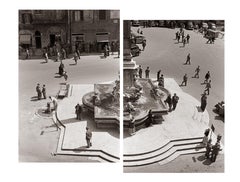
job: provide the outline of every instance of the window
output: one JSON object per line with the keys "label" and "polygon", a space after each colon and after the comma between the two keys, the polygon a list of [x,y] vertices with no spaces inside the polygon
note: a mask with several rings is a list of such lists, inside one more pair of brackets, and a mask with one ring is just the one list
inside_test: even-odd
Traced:
{"label": "window", "polygon": [[62,11],[63,10],[56,10],[56,19],[58,20],[62,19],[62,14],[63,16]]}
{"label": "window", "polygon": [[83,11],[75,11],[75,19],[74,17],[75,21],[83,21],[84,17],[83,15]]}
{"label": "window", "polygon": [[99,20],[106,20],[106,10],[99,10]]}
{"label": "window", "polygon": [[25,13],[23,14],[22,15],[22,22],[25,24],[30,24],[32,20],[31,14]]}
{"label": "window", "polygon": [[34,13],[37,14],[43,14],[43,10],[34,10]]}

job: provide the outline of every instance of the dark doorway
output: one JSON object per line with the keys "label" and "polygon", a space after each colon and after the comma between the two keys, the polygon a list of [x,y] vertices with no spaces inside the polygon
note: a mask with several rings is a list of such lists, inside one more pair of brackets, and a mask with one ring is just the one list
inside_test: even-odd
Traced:
{"label": "dark doorway", "polygon": [[36,30],[35,35],[36,48],[41,48],[42,47],[41,42],[41,34],[38,30],[37,32]]}
{"label": "dark doorway", "polygon": [[56,39],[56,38],[55,34],[50,34],[50,46],[53,47],[55,43]]}

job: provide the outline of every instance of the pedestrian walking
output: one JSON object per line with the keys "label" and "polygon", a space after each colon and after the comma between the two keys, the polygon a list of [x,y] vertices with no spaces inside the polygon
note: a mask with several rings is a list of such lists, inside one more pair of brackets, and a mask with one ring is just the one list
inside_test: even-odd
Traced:
{"label": "pedestrian walking", "polygon": [[158,86],[163,87],[164,87],[164,77],[162,73],[161,75],[158,82]]}
{"label": "pedestrian walking", "polygon": [[178,102],[179,100],[179,98],[176,94],[175,92],[174,95],[172,98],[172,106],[173,106],[172,110],[175,110]]}
{"label": "pedestrian walking", "polygon": [[159,81],[160,77],[161,70],[160,69],[157,73],[157,81]]}
{"label": "pedestrian walking", "polygon": [[146,121],[145,126],[147,127],[152,126],[152,125],[154,122],[154,115],[152,114],[152,110],[150,109],[148,113],[148,119]]}
{"label": "pedestrian walking", "polygon": [[172,110],[172,101],[171,94],[169,94],[165,101],[164,100],[165,104],[167,103],[169,108],[169,112],[173,111]]}
{"label": "pedestrian walking", "polygon": [[38,100],[42,99],[41,98],[42,92],[41,94],[40,84],[38,83],[36,87],[36,89]]}
{"label": "pedestrian walking", "polygon": [[218,140],[214,146],[212,146],[212,150],[211,161],[214,162],[215,162],[220,150],[220,143]]}
{"label": "pedestrian walking", "polygon": [[132,116],[131,112],[129,112],[129,116],[130,120],[129,125],[129,133],[131,136],[135,134],[136,130],[135,123],[135,119],[133,115]]}
{"label": "pedestrian walking", "polygon": [[183,31],[182,34],[182,42],[184,42],[185,38]]}
{"label": "pedestrian walking", "polygon": [[186,73],[183,77],[183,82],[182,80],[181,86],[187,86],[188,77]]}
{"label": "pedestrian walking", "polygon": [[205,78],[204,83],[208,83],[208,81],[210,78],[210,72],[208,71],[205,76]]}
{"label": "pedestrian walking", "polygon": [[145,71],[145,78],[149,78],[149,76],[150,70],[148,66],[147,69]]}
{"label": "pedestrian walking", "polygon": [[175,34],[176,38],[175,38],[177,41],[179,33],[178,30]]}
{"label": "pedestrian walking", "polygon": [[61,62],[59,66],[59,75],[62,76],[64,71],[64,64]]}
{"label": "pedestrian walking", "polygon": [[212,140],[210,138],[207,143],[206,148],[205,156],[207,159],[211,156],[210,155],[212,148],[212,143],[211,145]]}
{"label": "pedestrian walking", "polygon": [[204,91],[208,96],[210,94],[211,82],[211,80],[208,80],[210,81],[206,83],[206,86]]}
{"label": "pedestrian walking", "polygon": [[138,72],[139,78],[142,78],[142,69],[141,65],[139,65]]}
{"label": "pedestrian walking", "polygon": [[78,57],[79,59],[78,53],[79,52],[75,51],[74,56],[74,60],[76,65],[77,65]]}
{"label": "pedestrian walking", "polygon": [[195,69],[195,73],[194,78],[199,78],[200,66],[199,66]]}
{"label": "pedestrian walking", "polygon": [[63,60],[66,59],[66,51],[63,47],[62,49],[62,58]]}
{"label": "pedestrian walking", "polygon": [[75,106],[75,110],[76,118],[77,120],[81,120],[82,107],[81,107],[79,103]]}
{"label": "pedestrian walking", "polygon": [[187,58],[185,64],[189,64],[190,65],[191,64],[190,59],[191,61],[190,52],[187,56]]}
{"label": "pedestrian walking", "polygon": [[66,82],[68,78],[67,72],[65,71],[63,71],[63,76],[65,80]]}
{"label": "pedestrian walking", "polygon": [[48,55],[47,50],[44,54],[45,62],[48,63]]}
{"label": "pedestrian walking", "polygon": [[143,47],[142,51],[144,51],[146,46],[146,40],[143,40],[142,45],[142,49]]}
{"label": "pedestrian walking", "polygon": [[207,97],[205,93],[204,93],[201,98],[201,104],[200,109],[201,107],[202,112],[204,112],[207,105]]}
{"label": "pedestrian walking", "polygon": [[187,33],[186,39],[186,43],[189,44],[190,35],[188,34]]}
{"label": "pedestrian walking", "polygon": [[205,148],[206,147],[209,139],[209,135],[210,129],[206,129],[204,133],[204,136],[202,140],[202,144]]}
{"label": "pedestrian walking", "polygon": [[185,47],[186,41],[185,37],[182,41],[183,45],[183,47]]}
{"label": "pedestrian walking", "polygon": [[56,111],[58,106],[58,102],[56,98],[52,96],[49,96],[49,97],[53,104],[54,110]]}
{"label": "pedestrian walking", "polygon": [[104,47],[104,57],[106,58],[108,54],[107,51],[108,53],[108,48],[106,44]]}
{"label": "pedestrian walking", "polygon": [[76,51],[78,59],[80,59],[80,52],[79,47]]}
{"label": "pedestrian walking", "polygon": [[180,32],[177,37],[178,44],[180,41]]}
{"label": "pedestrian walking", "polygon": [[90,148],[92,145],[92,133],[88,127],[86,127],[86,136],[87,148]]}
{"label": "pedestrian walking", "polygon": [[29,59],[30,57],[29,49],[27,47],[26,49],[25,52],[26,50],[26,55],[25,59]]}
{"label": "pedestrian walking", "polygon": [[60,61],[60,53],[57,49],[56,62]]}
{"label": "pedestrian walking", "polygon": [[45,83],[42,88],[42,94],[44,99],[46,99],[46,90]]}

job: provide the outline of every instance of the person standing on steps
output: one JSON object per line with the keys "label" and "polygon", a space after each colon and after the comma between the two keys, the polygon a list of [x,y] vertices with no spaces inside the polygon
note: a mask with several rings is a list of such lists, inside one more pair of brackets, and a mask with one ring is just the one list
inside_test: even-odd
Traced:
{"label": "person standing on steps", "polygon": [[149,78],[149,76],[150,70],[148,66],[147,69],[145,71],[145,78]]}
{"label": "person standing on steps", "polygon": [[139,78],[142,78],[142,69],[141,65],[139,65],[138,72]]}
{"label": "person standing on steps", "polygon": [[159,81],[160,77],[161,70],[160,69],[157,73],[157,81]]}
{"label": "person standing on steps", "polygon": [[86,136],[87,148],[90,148],[92,145],[92,133],[88,127],[86,127]]}

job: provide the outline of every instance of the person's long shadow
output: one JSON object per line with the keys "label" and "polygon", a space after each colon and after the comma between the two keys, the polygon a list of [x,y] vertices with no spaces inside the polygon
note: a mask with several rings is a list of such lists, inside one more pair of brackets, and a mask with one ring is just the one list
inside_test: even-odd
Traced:
{"label": "person's long shadow", "polygon": [[106,59],[108,57],[106,57],[102,55],[101,54],[100,59]]}
{"label": "person's long shadow", "polygon": [[213,162],[209,159],[205,157],[205,153],[204,155],[202,155],[198,157],[197,158],[198,161],[202,162],[202,164],[207,165],[211,165],[212,163]]}
{"label": "person's long shadow", "polygon": [[54,76],[54,78],[61,78],[63,76],[59,75],[55,75],[57,76]]}
{"label": "person's long shadow", "polygon": [[48,62],[43,61],[45,62],[40,62],[40,64],[46,64]]}
{"label": "person's long shadow", "polygon": [[203,112],[200,106],[196,106],[198,112]]}
{"label": "person's long shadow", "polygon": [[34,97],[31,97],[30,101],[39,101],[39,100],[37,96],[32,96]]}
{"label": "person's long shadow", "polygon": [[69,64],[69,66],[73,66],[78,65],[76,63],[73,63]]}

